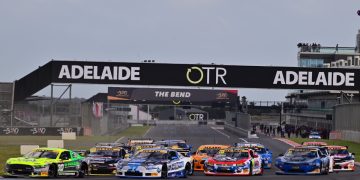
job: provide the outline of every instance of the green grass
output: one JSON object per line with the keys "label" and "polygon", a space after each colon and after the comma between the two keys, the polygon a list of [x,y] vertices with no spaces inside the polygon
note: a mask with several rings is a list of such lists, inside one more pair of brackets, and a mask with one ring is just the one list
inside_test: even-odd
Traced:
{"label": "green grass", "polygon": [[348,146],[349,150],[349,152],[355,153],[355,159],[358,163],[360,160],[360,143],[350,142],[351,141],[337,140],[330,140],[324,139],[318,140],[303,138],[291,138],[289,139],[300,144],[303,142],[310,141],[318,141],[325,142],[329,145],[335,145]]}
{"label": "green grass", "polygon": [[[20,156],[20,145],[40,145],[40,147],[45,147],[47,143],[47,140],[61,140],[61,136],[0,136],[0,175],[3,174],[3,171],[6,160],[11,157],[16,157]],[[99,142],[114,142],[118,139],[122,137],[142,137],[145,133],[150,127],[148,126],[144,126],[140,127],[131,127],[117,134],[110,136],[78,136],[76,140],[64,140],[65,148],[70,149],[76,150],[85,149],[89,149]]]}

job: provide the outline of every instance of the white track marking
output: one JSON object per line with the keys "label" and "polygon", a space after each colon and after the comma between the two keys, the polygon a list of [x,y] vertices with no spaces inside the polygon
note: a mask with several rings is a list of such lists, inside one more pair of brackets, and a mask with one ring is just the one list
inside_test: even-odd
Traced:
{"label": "white track marking", "polygon": [[228,138],[230,138],[230,136],[220,131],[219,130],[212,127],[210,128],[214,130],[215,130],[215,131],[224,136]]}
{"label": "white track marking", "polygon": [[121,137],[114,142],[117,143],[118,143],[125,137]]}
{"label": "white track marking", "polygon": [[154,127],[150,127],[145,133],[143,136],[144,138],[148,133],[148,132]]}
{"label": "white track marking", "polygon": [[240,138],[238,139],[242,140],[244,143],[248,143],[248,141],[244,140],[246,139]]}

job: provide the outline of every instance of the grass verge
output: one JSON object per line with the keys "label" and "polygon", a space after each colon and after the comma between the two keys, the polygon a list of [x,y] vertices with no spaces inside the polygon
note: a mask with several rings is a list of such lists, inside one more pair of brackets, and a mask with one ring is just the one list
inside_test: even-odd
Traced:
{"label": "grass verge", "polygon": [[[0,177],[3,173],[5,163],[8,158],[12,157],[16,157],[20,156],[20,145],[38,145],[41,147],[45,147],[47,143],[47,140],[61,140],[61,136],[0,136]],[[99,142],[114,142],[118,139],[122,137],[142,137],[150,127],[148,126],[142,126],[138,127],[131,127],[119,133],[112,136],[78,136],[76,140],[64,140],[65,148],[70,149],[78,150],[83,149],[88,149],[92,147]]]}
{"label": "grass verge", "polygon": [[310,141],[316,141],[325,142],[329,145],[335,145],[348,146],[349,150],[349,152],[354,153],[355,153],[355,159],[358,163],[360,161],[360,157],[359,159],[360,153],[360,143],[350,142],[351,141],[337,140],[330,140],[324,139],[318,140],[303,138],[291,138],[289,139],[300,144],[303,142]]}

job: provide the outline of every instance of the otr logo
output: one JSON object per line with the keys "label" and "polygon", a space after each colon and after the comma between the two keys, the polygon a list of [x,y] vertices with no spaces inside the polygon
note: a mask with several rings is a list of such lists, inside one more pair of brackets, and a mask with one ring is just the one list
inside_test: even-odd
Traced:
{"label": "otr logo", "polygon": [[206,84],[209,85],[211,81],[213,81],[215,78],[215,84],[218,85],[221,79],[222,84],[226,85],[227,84],[224,78],[226,76],[227,72],[228,71],[224,68],[220,67],[198,67],[194,66],[192,67],[187,69],[186,77],[189,83],[190,82],[192,84],[198,84],[204,81],[204,76],[206,76]]}

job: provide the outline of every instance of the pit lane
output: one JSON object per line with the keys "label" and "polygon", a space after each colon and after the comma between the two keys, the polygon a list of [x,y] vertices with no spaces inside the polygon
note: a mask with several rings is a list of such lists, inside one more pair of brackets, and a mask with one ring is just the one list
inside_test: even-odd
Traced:
{"label": "pit lane", "polygon": [[[263,144],[270,149],[273,153],[273,162],[278,154],[283,153],[287,150],[290,146],[272,138],[260,135],[260,139],[248,139],[245,137],[240,137],[220,129],[209,126],[201,125],[174,125],[170,126],[166,125],[159,125],[154,127],[147,133],[145,137],[152,138],[156,140],[169,139],[183,139],[187,140],[189,144],[193,145],[193,149],[196,150],[200,145],[205,144],[232,144],[236,142],[243,142],[247,141],[252,142],[258,142]],[[328,175],[314,175],[310,176],[298,175],[295,176],[291,175],[275,175],[276,168],[274,167],[271,169],[266,169],[263,176],[255,176],[247,177],[249,176],[235,177],[224,177],[206,176],[201,172],[195,172],[194,176],[189,176],[188,179],[208,180],[209,179],[273,179],[282,180],[324,180],[328,179],[343,180],[352,180],[360,178],[360,170],[358,169],[354,172],[346,172],[332,173]],[[111,176],[87,176],[86,179],[120,179],[115,177]],[[56,178],[59,179],[79,179],[77,178]],[[128,139],[126,138],[122,138],[121,141],[124,142]],[[16,179],[22,179],[21,177]]]}

